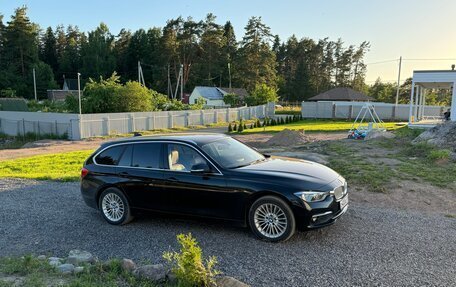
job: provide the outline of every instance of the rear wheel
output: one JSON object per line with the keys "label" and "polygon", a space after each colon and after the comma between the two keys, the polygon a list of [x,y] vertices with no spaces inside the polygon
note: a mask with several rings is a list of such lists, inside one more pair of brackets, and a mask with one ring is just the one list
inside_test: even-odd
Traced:
{"label": "rear wheel", "polygon": [[116,188],[108,188],[102,192],[99,199],[99,207],[102,214],[106,221],[111,224],[116,225],[121,225],[126,224],[133,219],[128,201],[122,192]]}
{"label": "rear wheel", "polygon": [[249,223],[252,230],[255,235],[264,240],[272,242],[284,241],[290,238],[295,232],[296,225],[294,216],[292,211],[288,204],[278,197],[272,196],[264,196],[255,201],[251,207],[249,213]]}

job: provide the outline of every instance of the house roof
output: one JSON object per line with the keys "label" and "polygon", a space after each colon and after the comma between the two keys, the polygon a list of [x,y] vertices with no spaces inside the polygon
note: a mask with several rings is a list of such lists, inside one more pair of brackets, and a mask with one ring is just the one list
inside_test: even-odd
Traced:
{"label": "house roof", "polygon": [[371,101],[375,99],[362,93],[346,87],[341,87],[339,88],[335,88],[319,94],[315,96],[308,99],[308,101]]}
{"label": "house roof", "polygon": [[243,98],[249,95],[248,94],[246,90],[242,88],[221,88],[215,87],[201,86],[197,86],[194,88],[194,92],[198,92],[201,96],[207,99],[214,100],[223,100],[224,95],[227,94],[232,93],[237,95],[242,98]]}
{"label": "house roof", "polygon": [[77,79],[65,79],[64,81],[63,90],[78,90],[78,83]]}
{"label": "house roof", "polygon": [[223,88],[219,88],[224,91],[228,94],[235,94],[239,96],[240,98],[244,98],[249,96],[248,92],[243,88],[235,88],[221,87]]}

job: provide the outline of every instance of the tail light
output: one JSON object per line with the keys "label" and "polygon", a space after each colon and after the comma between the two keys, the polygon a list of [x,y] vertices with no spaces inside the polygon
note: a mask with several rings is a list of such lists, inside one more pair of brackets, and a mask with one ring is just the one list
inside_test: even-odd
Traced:
{"label": "tail light", "polygon": [[89,170],[85,168],[82,168],[81,171],[81,179],[83,179],[89,172]]}

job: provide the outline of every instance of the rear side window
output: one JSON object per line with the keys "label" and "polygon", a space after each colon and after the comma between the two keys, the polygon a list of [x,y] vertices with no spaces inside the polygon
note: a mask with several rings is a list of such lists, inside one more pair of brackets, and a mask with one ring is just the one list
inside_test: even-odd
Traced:
{"label": "rear side window", "polygon": [[121,166],[127,166],[127,167],[131,166],[132,160],[133,145],[129,144],[130,145],[126,145],[125,149],[119,161],[118,165]]}
{"label": "rear side window", "polygon": [[102,152],[97,156],[96,156],[95,160],[97,164],[110,165],[117,165],[119,161],[119,159],[125,147],[123,146],[117,146],[106,149]]}
{"label": "rear side window", "polygon": [[163,146],[159,143],[143,143],[141,144],[134,144],[133,150],[132,167],[153,168],[159,168],[161,146]]}

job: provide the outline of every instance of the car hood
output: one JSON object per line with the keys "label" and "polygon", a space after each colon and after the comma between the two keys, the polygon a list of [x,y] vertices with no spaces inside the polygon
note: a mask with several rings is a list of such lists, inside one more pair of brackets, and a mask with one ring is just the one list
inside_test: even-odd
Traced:
{"label": "car hood", "polygon": [[[292,180],[297,180],[300,182],[305,181],[307,184],[306,188],[316,190],[329,184],[339,178],[339,174],[330,168],[318,163],[306,160],[275,156],[272,156],[264,161],[247,166],[242,167],[237,169],[239,172],[261,174],[265,176],[265,180],[269,180],[267,176],[281,177]],[[292,181],[288,182],[284,182],[283,184],[292,183]]]}

